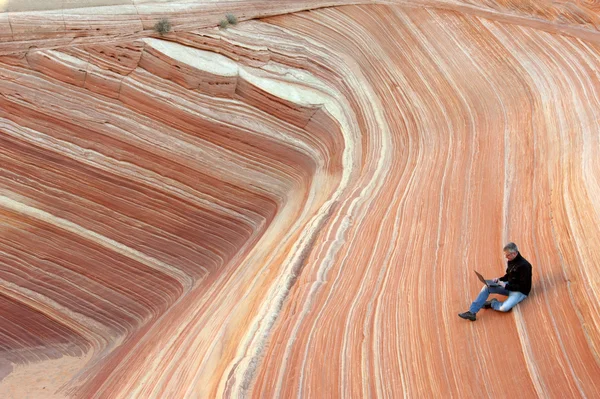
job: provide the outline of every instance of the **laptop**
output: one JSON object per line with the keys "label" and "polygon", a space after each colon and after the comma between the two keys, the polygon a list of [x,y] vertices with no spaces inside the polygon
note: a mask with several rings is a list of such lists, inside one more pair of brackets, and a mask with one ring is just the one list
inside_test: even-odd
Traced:
{"label": "laptop", "polygon": [[483,282],[486,286],[491,287],[496,287],[500,286],[500,285],[492,280],[486,280],[481,274],[476,271],[475,272],[475,273],[481,282]]}

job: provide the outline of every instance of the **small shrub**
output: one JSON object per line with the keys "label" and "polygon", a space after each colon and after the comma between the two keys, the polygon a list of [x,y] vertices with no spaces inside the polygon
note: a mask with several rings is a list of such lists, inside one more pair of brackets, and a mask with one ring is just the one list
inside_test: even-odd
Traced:
{"label": "small shrub", "polygon": [[227,20],[229,24],[234,25],[236,25],[238,22],[237,17],[235,15],[231,14],[227,14],[226,17]]}
{"label": "small shrub", "polygon": [[163,18],[156,23],[154,27],[154,30],[162,35],[166,34],[166,33],[170,32],[171,28],[171,25],[167,18]]}
{"label": "small shrub", "polygon": [[228,27],[229,23],[226,19],[225,20],[221,20],[219,24],[219,27],[222,29],[224,29]]}

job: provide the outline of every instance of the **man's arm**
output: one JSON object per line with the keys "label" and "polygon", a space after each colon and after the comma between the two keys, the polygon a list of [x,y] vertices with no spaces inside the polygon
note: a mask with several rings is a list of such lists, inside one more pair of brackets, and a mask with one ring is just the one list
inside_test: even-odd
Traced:
{"label": "man's arm", "polygon": [[520,291],[523,284],[528,280],[526,279],[531,279],[531,275],[530,270],[526,265],[522,265],[515,270],[512,274],[508,280],[507,284],[505,285],[505,289],[512,291]]}

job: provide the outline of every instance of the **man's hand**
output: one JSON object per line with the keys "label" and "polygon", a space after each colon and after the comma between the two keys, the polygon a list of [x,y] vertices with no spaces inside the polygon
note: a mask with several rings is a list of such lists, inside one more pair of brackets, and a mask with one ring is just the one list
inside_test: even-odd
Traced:
{"label": "man's hand", "polygon": [[507,282],[505,282],[498,279],[500,278],[495,278],[492,280],[494,283],[498,283],[501,287],[506,287]]}

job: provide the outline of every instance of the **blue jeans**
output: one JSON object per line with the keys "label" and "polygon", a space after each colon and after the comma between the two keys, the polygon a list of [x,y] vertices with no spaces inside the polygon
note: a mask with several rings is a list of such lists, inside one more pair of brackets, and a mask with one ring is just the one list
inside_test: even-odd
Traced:
{"label": "blue jeans", "polygon": [[518,291],[509,291],[500,286],[496,287],[488,287],[484,285],[478,296],[471,305],[469,311],[476,314],[482,307],[490,294],[499,294],[509,297],[504,301],[492,301],[492,308],[497,311],[507,312],[520,302],[524,300],[528,296]]}

